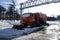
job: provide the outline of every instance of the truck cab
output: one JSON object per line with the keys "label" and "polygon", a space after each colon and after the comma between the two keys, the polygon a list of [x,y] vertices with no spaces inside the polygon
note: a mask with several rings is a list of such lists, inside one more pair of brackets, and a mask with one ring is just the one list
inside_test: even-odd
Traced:
{"label": "truck cab", "polygon": [[26,13],[22,15],[21,20],[22,24],[24,24],[28,26],[32,26],[33,22],[35,22],[35,21],[33,13]]}

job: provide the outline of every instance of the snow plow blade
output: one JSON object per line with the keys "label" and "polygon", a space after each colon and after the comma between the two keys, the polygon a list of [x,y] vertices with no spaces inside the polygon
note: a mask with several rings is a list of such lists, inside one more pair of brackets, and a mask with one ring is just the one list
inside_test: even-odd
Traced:
{"label": "snow plow blade", "polygon": [[13,25],[13,27],[12,28],[16,29],[21,30],[25,28],[24,25]]}

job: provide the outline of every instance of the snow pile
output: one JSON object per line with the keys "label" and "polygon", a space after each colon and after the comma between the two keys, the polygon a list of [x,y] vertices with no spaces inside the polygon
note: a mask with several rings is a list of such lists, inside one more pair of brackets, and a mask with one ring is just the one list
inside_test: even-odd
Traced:
{"label": "snow pile", "polygon": [[20,20],[8,20],[7,22],[12,25],[20,25],[20,23],[21,25]]}
{"label": "snow pile", "polygon": [[47,34],[48,34],[52,37],[49,39],[54,40],[58,40],[58,36],[57,38],[59,30],[59,29],[58,25],[52,25],[48,27],[47,26],[46,33]]}
{"label": "snow pile", "polygon": [[50,33],[57,32],[59,29],[58,25],[52,25],[48,27],[47,28],[47,32]]}
{"label": "snow pile", "polygon": [[10,25],[6,20],[0,20],[0,29],[10,28],[14,25]]}
{"label": "snow pile", "polygon": [[60,24],[58,21],[47,21],[47,23],[50,23],[48,24],[53,25]]}
{"label": "snow pile", "polygon": [[0,20],[0,25],[2,25],[7,24],[5,25],[10,25],[9,22],[8,24],[6,20],[3,20],[5,21]]}

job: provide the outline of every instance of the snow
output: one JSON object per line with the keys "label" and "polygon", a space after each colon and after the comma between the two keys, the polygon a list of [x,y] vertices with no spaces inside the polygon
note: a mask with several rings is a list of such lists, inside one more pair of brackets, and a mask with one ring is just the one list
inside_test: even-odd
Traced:
{"label": "snow", "polygon": [[12,25],[20,25],[20,23],[21,25],[20,20],[8,20],[7,22]]}
{"label": "snow", "polygon": [[40,28],[41,27],[30,28],[26,28],[23,30],[21,30],[13,29],[11,23],[10,25],[9,21],[12,23],[16,22],[18,21],[13,21],[8,20],[6,21],[0,21],[1,25],[0,26],[0,38],[13,38],[18,37],[23,35],[28,34]]}
{"label": "snow", "polygon": [[0,29],[10,28],[14,25],[10,25],[6,20],[0,20]]}
{"label": "snow", "polygon": [[[49,27],[45,26],[46,27],[44,31],[41,31],[33,33],[30,32],[36,31],[35,30],[39,29],[39,27],[31,28],[26,28],[23,30],[21,30],[13,29],[11,24],[8,23],[8,21],[0,21],[1,25],[0,23],[0,38],[12,38],[12,40],[34,40],[32,39],[38,40],[38,39],[42,40],[46,39],[45,40],[49,39],[50,40],[58,40],[60,37],[60,23],[57,21],[52,22],[54,21],[50,22],[52,21],[48,22],[50,25]],[[29,34],[29,35],[25,35],[28,34]],[[31,33],[30,35],[29,32],[30,33]],[[16,22],[17,22],[17,21],[16,20]],[[4,23],[5,23],[5,24],[4,25]],[[2,26],[2,27],[1,28],[1,26]],[[26,36],[23,36],[24,35]]]}

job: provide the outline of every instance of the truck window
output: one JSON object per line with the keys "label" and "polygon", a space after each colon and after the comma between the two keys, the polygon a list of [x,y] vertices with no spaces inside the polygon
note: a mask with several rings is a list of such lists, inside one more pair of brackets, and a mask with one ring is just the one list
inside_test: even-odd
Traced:
{"label": "truck window", "polygon": [[28,13],[26,13],[21,16],[23,17],[29,17],[31,15]]}

